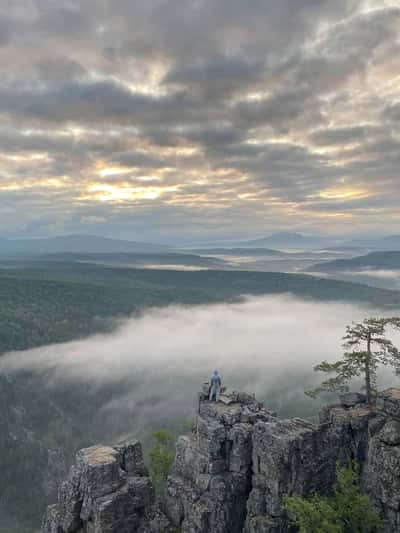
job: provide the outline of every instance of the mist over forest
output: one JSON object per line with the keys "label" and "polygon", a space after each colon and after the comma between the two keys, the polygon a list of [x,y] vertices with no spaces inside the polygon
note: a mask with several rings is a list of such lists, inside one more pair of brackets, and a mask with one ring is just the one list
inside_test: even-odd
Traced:
{"label": "mist over forest", "polygon": [[[120,428],[131,426],[133,431],[140,431],[147,425],[155,426],[167,418],[190,416],[196,393],[215,368],[220,371],[228,387],[249,392],[272,400],[274,409],[283,403],[287,397],[301,395],[306,384],[314,380],[312,369],[322,358],[335,359],[340,353],[341,339],[347,324],[371,313],[368,307],[335,303],[311,303],[294,297],[284,296],[244,298],[242,303],[205,305],[195,307],[175,306],[147,311],[142,317],[123,320],[114,332],[64,344],[51,345],[17,353],[5,354],[0,361],[0,372],[12,373],[29,370],[39,375],[46,373],[50,378],[46,386],[52,387],[61,382],[100,385],[124,383],[124,393],[101,407],[104,413],[121,416]],[[129,424],[122,418],[130,411]]]}
{"label": "mist over forest", "polygon": [[[369,316],[392,316],[400,306],[400,294],[390,286],[374,287],[375,283],[363,284],[341,281],[343,273],[329,268],[339,255],[345,261],[358,263],[358,248],[342,252],[318,250],[276,251],[265,248],[219,248],[168,252],[104,252],[58,252],[54,254],[3,257],[0,262],[0,294],[2,298],[0,342],[0,392],[3,418],[6,429],[0,442],[1,492],[0,517],[12,532],[28,532],[39,524],[46,503],[54,501],[60,479],[54,477],[54,456],[65,471],[79,448],[100,442],[115,443],[130,438],[140,438],[147,453],[152,444],[152,433],[161,428],[169,429],[174,436],[187,431],[196,413],[197,393],[215,368],[221,372],[224,386],[254,394],[282,417],[300,416],[315,421],[321,404],[337,399],[335,395],[327,394],[315,401],[305,396],[304,390],[315,386],[321,379],[312,368],[323,359],[336,360],[342,352],[342,339],[346,325]],[[391,370],[381,371],[379,386],[395,385],[398,379]],[[325,272],[309,272],[317,262]],[[354,382],[355,391],[361,383]],[[54,245],[45,241],[44,247]]]}
{"label": "mist over forest", "polygon": [[[46,504],[51,504],[79,448],[139,437],[148,462],[155,431],[166,427],[175,437],[187,430],[196,413],[197,393],[216,368],[221,373],[224,386],[253,394],[281,416],[317,420],[319,407],[338,400],[338,391],[312,399],[303,392],[322,380],[312,368],[323,360],[335,361],[342,355],[345,326],[368,317],[400,316],[400,218],[399,214],[400,94],[400,7],[397,0],[268,0],[251,2],[156,0],[0,0],[0,166],[0,533],[38,533]],[[378,368],[378,388],[400,384],[400,372]],[[400,349],[400,336],[390,329],[389,336]],[[350,386],[359,392],[362,383],[356,381]]]}

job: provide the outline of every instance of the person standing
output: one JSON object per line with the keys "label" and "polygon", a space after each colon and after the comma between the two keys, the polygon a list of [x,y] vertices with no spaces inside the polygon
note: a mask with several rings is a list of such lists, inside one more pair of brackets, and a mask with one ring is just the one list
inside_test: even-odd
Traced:
{"label": "person standing", "polygon": [[210,386],[209,401],[213,401],[215,399],[216,402],[220,401],[219,400],[220,393],[222,382],[221,377],[218,372],[219,371],[215,370],[211,378],[210,382]]}

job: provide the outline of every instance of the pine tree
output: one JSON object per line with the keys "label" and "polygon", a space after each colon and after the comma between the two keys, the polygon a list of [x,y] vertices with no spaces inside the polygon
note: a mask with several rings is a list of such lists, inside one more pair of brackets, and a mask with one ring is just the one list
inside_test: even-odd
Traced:
{"label": "pine tree", "polygon": [[346,334],[343,339],[345,341],[343,347],[345,351],[341,360],[334,363],[324,361],[315,367],[313,370],[337,374],[325,381],[317,388],[306,393],[313,397],[324,391],[348,392],[348,383],[354,377],[363,375],[368,405],[373,403],[377,393],[376,387],[377,369],[380,364],[394,366],[399,373],[400,369],[400,352],[386,336],[386,331],[389,326],[400,329],[400,318],[393,317],[391,318],[369,318],[360,323],[355,323],[347,327]]}

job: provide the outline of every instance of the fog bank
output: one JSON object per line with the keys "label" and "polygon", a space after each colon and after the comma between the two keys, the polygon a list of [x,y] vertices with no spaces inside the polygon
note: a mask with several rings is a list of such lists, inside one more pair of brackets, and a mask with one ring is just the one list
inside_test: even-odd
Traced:
{"label": "fog bank", "polygon": [[[166,417],[176,416],[183,417],[192,415],[197,391],[214,369],[219,369],[227,387],[255,392],[260,398],[269,398],[277,407],[289,398],[303,398],[303,387],[323,377],[313,373],[312,367],[323,359],[336,360],[341,354],[342,337],[347,324],[373,314],[369,309],[350,304],[309,302],[287,296],[245,298],[241,303],[183,307],[176,306],[149,311],[140,318],[127,319],[111,334],[93,336],[88,339],[5,355],[0,361],[0,372],[14,373],[24,369],[38,372],[49,371],[51,386],[61,382],[82,382],[82,387],[101,384],[114,384],[116,393],[112,400],[102,407],[102,414],[111,424],[117,424],[114,413],[131,418],[139,429],[150,423],[161,424]],[[118,383],[125,383],[119,394]]]}

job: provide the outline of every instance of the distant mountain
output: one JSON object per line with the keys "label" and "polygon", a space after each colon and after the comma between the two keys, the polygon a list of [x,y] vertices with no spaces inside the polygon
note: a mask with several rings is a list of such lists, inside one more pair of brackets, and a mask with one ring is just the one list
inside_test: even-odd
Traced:
{"label": "distant mountain", "polygon": [[367,239],[368,238],[360,239],[354,239],[346,243],[346,245],[354,247],[360,247],[379,250],[393,250],[400,251],[400,235],[391,235],[379,239],[375,238]]}
{"label": "distant mountain", "polygon": [[283,232],[274,234],[268,237],[247,241],[246,240],[237,245],[244,248],[253,247],[255,248],[260,247],[266,248],[264,247],[281,250],[292,249],[298,250],[307,249],[314,249],[323,247],[329,244],[328,240],[322,237],[306,236],[299,233],[291,233]]}
{"label": "distant mountain", "polygon": [[184,253],[74,253],[67,252],[61,253],[41,255],[38,259],[47,262],[81,262],[99,264],[113,266],[129,266],[138,268],[161,267],[190,267],[222,269],[226,267],[227,263],[222,259],[208,256],[204,257],[199,255]]}
{"label": "distant mountain", "polygon": [[307,271],[312,272],[325,272],[357,270],[400,270],[400,251],[390,251],[386,252],[373,252],[362,256],[346,259],[340,259],[328,262],[315,264],[308,268]]}
{"label": "distant mountain", "polygon": [[263,256],[284,257],[288,255],[281,251],[264,248],[243,248],[237,247],[233,248],[223,247],[208,247],[210,248],[191,249],[190,251],[196,254],[201,255],[243,256]]}
{"label": "distant mountain", "polygon": [[358,246],[354,246],[346,245],[341,246],[337,245],[339,246],[331,246],[324,249],[324,251],[329,252],[337,253],[339,254],[356,256],[354,255],[364,255],[369,252],[368,248]]}
{"label": "distant mountain", "polygon": [[0,239],[0,256],[20,255],[27,256],[36,256],[46,254],[71,252],[72,253],[154,253],[167,252],[172,249],[167,246],[144,242],[129,241],[102,237],[91,235],[67,235],[49,238],[9,240],[5,239]]}

